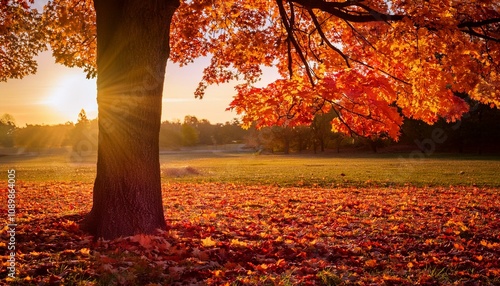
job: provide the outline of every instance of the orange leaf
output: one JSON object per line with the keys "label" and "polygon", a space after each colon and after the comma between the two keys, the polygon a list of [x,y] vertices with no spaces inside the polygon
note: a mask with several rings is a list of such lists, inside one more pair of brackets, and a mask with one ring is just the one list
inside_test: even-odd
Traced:
{"label": "orange leaf", "polygon": [[365,265],[369,267],[373,267],[377,266],[378,262],[377,264],[377,260],[373,259],[369,260],[368,259],[365,263]]}

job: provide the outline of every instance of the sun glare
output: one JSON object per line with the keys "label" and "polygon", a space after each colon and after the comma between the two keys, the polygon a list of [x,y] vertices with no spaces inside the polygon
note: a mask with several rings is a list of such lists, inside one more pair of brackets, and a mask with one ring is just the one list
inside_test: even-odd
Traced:
{"label": "sun glare", "polygon": [[75,122],[81,109],[85,109],[88,118],[92,119],[97,117],[97,113],[96,90],[95,81],[87,80],[81,75],[69,75],[61,78],[61,79],[55,86],[52,91],[42,103],[48,106],[61,117],[67,118],[67,120]]}

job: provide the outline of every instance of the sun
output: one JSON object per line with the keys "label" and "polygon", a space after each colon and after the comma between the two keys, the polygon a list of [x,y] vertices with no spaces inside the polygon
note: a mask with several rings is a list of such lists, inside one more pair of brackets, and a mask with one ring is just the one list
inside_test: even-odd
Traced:
{"label": "sun", "polygon": [[58,112],[60,116],[68,119],[68,121],[76,121],[79,113],[84,108],[89,119],[96,118],[97,116],[96,87],[95,80],[87,80],[80,74],[75,74],[73,75],[65,75],[59,80],[50,94],[43,102],[46,105],[56,112]]}

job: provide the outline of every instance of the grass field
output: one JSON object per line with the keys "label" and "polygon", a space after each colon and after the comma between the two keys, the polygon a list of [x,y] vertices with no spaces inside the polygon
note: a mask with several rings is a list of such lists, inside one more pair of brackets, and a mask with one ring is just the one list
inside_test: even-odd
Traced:
{"label": "grass field", "polygon": [[[498,205],[500,198],[500,156],[471,156],[461,157],[442,155],[419,159],[408,159],[408,154],[360,155],[255,155],[247,152],[165,152],[161,157],[163,182],[162,193],[167,229],[151,236],[139,235],[108,241],[94,239],[79,229],[78,223],[92,207],[92,184],[95,174],[95,156],[72,162],[65,154],[0,156],[0,169],[5,170],[12,168],[16,169],[16,274],[14,279],[8,278],[6,267],[0,271],[0,284],[7,282],[11,285],[235,285],[500,285],[500,209]],[[0,233],[0,246],[5,248],[10,238],[6,204],[0,206],[4,227]],[[8,266],[9,255],[1,255],[3,265]],[[4,188],[1,197],[8,197]]]}
{"label": "grass field", "polygon": [[[460,156],[447,154],[421,158],[410,158],[408,154],[367,154],[357,155],[353,154],[307,155],[257,155],[250,153],[210,152],[172,152],[160,155],[164,182],[189,182],[193,183],[210,182],[221,182],[243,184],[273,184],[283,186],[362,186],[367,185],[390,186],[394,185],[439,186],[459,185],[464,186],[481,186],[500,187],[500,156],[478,156],[470,155]],[[10,156],[0,157],[0,166],[15,167],[20,181],[67,181],[92,182],[95,176],[95,155],[76,162],[71,160],[69,155],[59,154],[58,155],[20,156]]]}

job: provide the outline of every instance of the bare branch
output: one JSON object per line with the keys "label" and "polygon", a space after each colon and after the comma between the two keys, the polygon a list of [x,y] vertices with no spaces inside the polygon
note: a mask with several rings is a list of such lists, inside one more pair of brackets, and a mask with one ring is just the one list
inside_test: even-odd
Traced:
{"label": "bare branch", "polygon": [[[375,10],[356,1],[349,0],[344,2],[328,2],[320,0],[291,0],[294,2],[308,8],[314,9],[318,9],[325,12],[329,13],[339,18],[352,22],[379,22],[398,21],[403,19],[406,15],[393,15],[381,13]],[[343,8],[350,7],[350,6],[362,8],[367,11],[365,13],[359,12],[355,14],[350,13]]]}

